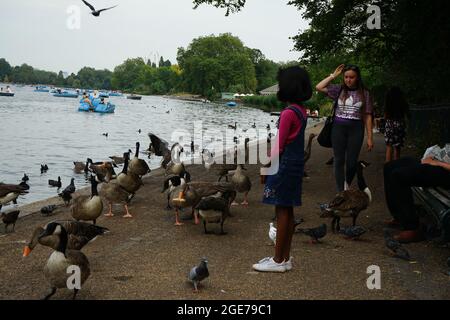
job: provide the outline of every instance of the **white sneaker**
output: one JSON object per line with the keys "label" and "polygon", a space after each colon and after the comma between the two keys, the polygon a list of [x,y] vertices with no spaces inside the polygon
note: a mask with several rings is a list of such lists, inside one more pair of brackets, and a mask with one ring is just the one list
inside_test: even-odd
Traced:
{"label": "white sneaker", "polygon": [[273,259],[273,257],[268,257],[259,261],[259,263],[253,265],[253,269],[257,271],[264,272],[285,272],[287,271],[286,267],[286,263],[284,261],[281,263],[276,263]]}
{"label": "white sneaker", "polygon": [[289,260],[284,262],[286,270],[287,271],[293,270],[292,269],[292,264],[293,258],[291,255]]}

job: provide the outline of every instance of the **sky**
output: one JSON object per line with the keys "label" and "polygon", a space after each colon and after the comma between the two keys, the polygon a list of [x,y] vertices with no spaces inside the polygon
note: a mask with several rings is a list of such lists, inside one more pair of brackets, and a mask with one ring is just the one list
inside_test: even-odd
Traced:
{"label": "sky", "polygon": [[[153,61],[161,56],[175,64],[178,47],[187,47],[192,40],[200,36],[230,32],[241,39],[247,47],[260,49],[266,57],[277,62],[297,60],[301,53],[293,51],[293,41],[289,38],[308,27],[308,22],[302,19],[300,13],[295,7],[287,5],[287,0],[248,0],[244,9],[239,13],[225,17],[225,10],[204,4],[194,11],[191,0],[87,0],[97,9],[119,5],[115,8],[104,12],[97,18],[90,15],[90,9],[79,0],[0,0],[0,58],[4,58],[13,66],[25,63],[39,69],[58,72],[59,70],[76,73],[84,66],[111,70],[128,58],[142,57]],[[76,11],[67,12],[73,5],[79,10],[78,20]]]}

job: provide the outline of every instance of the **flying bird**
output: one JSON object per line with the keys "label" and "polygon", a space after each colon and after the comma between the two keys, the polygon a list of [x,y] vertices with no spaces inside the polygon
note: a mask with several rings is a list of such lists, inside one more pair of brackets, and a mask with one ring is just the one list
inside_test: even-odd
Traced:
{"label": "flying bird", "polygon": [[198,294],[198,289],[197,287],[200,282],[209,276],[209,273],[207,265],[208,262],[206,258],[202,258],[202,259],[199,265],[192,268],[188,276],[188,280],[192,282],[194,286],[194,292]]}
{"label": "flying bird", "polygon": [[113,8],[117,6],[118,5],[116,5],[112,7],[105,8],[103,9],[97,10],[90,4],[86,1],[84,0],[82,0],[91,10],[92,11],[91,14],[96,17],[100,16],[100,13],[103,11],[105,11]]}

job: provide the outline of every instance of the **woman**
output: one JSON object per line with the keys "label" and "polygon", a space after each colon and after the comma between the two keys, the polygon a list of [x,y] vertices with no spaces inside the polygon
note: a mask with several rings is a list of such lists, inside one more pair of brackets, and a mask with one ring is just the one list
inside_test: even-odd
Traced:
{"label": "woman", "polygon": [[[263,203],[274,205],[277,221],[277,229],[275,251],[275,256],[265,258],[253,265],[253,269],[263,272],[285,272],[292,269],[292,259],[290,255],[291,242],[294,231],[294,221],[293,206],[301,206],[301,191],[304,166],[304,139],[307,120],[306,111],[303,103],[312,97],[312,89],[309,74],[302,68],[297,66],[279,70],[278,75],[279,90],[277,94],[278,100],[287,103],[287,107],[283,111],[280,116],[278,136],[271,152],[271,165],[278,164],[275,169],[276,174],[261,177],[263,182],[267,179],[264,190]],[[262,174],[267,173],[262,170]]]}
{"label": "woman", "polygon": [[390,162],[392,160],[398,160],[400,157],[401,148],[403,147],[406,136],[406,129],[405,118],[409,116],[409,106],[400,88],[392,86],[386,94],[385,101],[385,128],[386,158],[386,162]]}
{"label": "woman", "polygon": [[[327,94],[332,99],[335,101],[335,116],[332,128],[332,141],[334,157],[334,166],[336,186],[338,192],[348,189],[356,173],[358,159],[364,138],[364,129],[366,129],[367,135],[367,148],[370,152],[373,148],[373,126],[372,119],[373,107],[369,93],[364,86],[359,67],[352,65],[340,65],[332,74],[320,82],[316,87],[317,91]],[[344,81],[342,85],[332,85],[331,82],[337,78],[342,72],[344,75]]]}

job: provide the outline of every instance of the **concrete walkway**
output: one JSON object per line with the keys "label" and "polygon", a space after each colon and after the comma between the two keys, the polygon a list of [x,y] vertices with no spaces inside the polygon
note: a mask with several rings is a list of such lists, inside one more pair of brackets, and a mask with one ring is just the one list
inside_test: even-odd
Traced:
{"label": "concrete walkway", "polygon": [[[145,185],[137,194],[130,207],[130,211],[136,218],[127,221],[122,218],[123,207],[115,207],[116,216],[112,218],[100,217],[98,225],[108,227],[111,231],[83,249],[91,264],[91,276],[78,295],[79,299],[308,299],[450,299],[450,278],[445,273],[445,262],[450,253],[449,248],[438,248],[429,242],[407,245],[414,262],[407,262],[390,257],[385,249],[382,235],[383,221],[389,217],[384,202],[382,172],[384,157],[384,145],[382,135],[375,134],[375,150],[368,154],[364,149],[360,157],[372,164],[365,171],[365,177],[373,195],[373,204],[358,218],[358,223],[369,230],[360,241],[347,241],[342,236],[329,233],[320,245],[310,245],[306,236],[295,233],[292,246],[294,269],[284,274],[253,273],[251,266],[261,258],[273,255],[274,249],[268,238],[268,227],[275,210],[261,203],[262,187],[259,182],[259,166],[248,166],[248,172],[254,185],[249,196],[250,206],[232,208],[233,217],[225,222],[226,236],[203,235],[203,225],[195,225],[189,219],[183,227],[174,227],[174,212],[165,210],[165,197],[161,192],[163,172],[156,169],[145,181]],[[52,217],[43,217],[38,213],[21,218],[17,224],[15,233],[0,236],[0,299],[40,299],[50,290],[41,270],[53,250],[41,246],[37,247],[28,258],[22,258],[22,250],[35,228],[52,220],[70,218],[69,209],[62,208]],[[303,182],[303,207],[295,210],[295,216],[305,218],[304,227],[312,227],[330,221],[319,218],[317,202],[328,202],[335,193],[332,167],[324,165],[331,156],[331,150],[322,148],[314,141],[312,155],[307,167],[310,178]],[[205,255],[209,261],[210,278],[203,285],[199,294],[192,294],[192,287],[187,281],[187,273]],[[368,277],[367,268],[372,265],[381,267],[381,290],[368,290],[366,283]],[[194,180],[216,180],[201,166],[190,166],[189,170]],[[59,290],[53,299],[71,299],[71,293],[67,290]],[[351,221],[343,218],[342,225],[349,225]],[[219,226],[211,225],[210,230],[219,230]],[[320,127],[310,129],[318,133]],[[33,208],[41,208],[41,203]]]}

